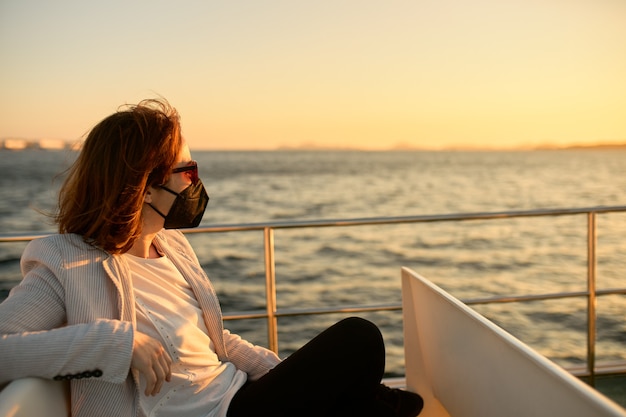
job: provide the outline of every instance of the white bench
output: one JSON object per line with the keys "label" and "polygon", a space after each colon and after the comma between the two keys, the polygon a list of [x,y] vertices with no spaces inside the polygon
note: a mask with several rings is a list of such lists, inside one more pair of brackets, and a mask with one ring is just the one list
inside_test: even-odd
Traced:
{"label": "white bench", "polygon": [[0,417],[70,417],[69,386],[67,382],[61,382],[30,377],[13,381],[4,388],[0,393]]}
{"label": "white bench", "polygon": [[425,406],[420,417],[607,417],[626,416],[625,410],[468,307],[432,283],[407,268],[402,268],[402,281],[404,335],[407,388],[424,396]]}

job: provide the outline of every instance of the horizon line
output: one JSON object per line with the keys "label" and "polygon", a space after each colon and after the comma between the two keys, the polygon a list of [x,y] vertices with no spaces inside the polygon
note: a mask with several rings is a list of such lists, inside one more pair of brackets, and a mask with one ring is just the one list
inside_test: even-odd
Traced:
{"label": "horizon line", "polygon": [[[411,151],[433,152],[442,151],[464,151],[468,152],[475,151],[522,151],[545,150],[610,149],[626,149],[626,140],[617,142],[606,141],[591,143],[558,145],[547,143],[536,145],[499,146],[487,146],[457,145],[437,147],[426,147],[404,143],[385,148],[372,148],[349,146],[325,146],[308,143],[299,145],[282,145],[266,148],[253,148],[192,147],[197,151],[240,151],[244,152],[257,151],[353,151],[376,152]],[[73,141],[60,139],[31,139],[12,137],[0,138],[0,149],[7,150],[36,149],[50,150],[59,149],[75,149],[80,148],[82,140]]]}

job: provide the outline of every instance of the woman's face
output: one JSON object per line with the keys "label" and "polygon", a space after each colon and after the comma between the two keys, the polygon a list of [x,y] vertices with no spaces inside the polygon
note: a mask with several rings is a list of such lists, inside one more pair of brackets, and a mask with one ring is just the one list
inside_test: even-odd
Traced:
{"label": "woman's face", "polygon": [[[149,187],[145,202],[150,203],[158,209],[162,213],[167,214],[177,196],[159,187]],[[192,181],[187,172],[180,172],[178,173],[171,173],[168,180],[162,185],[174,192],[179,193],[191,185]],[[192,161],[188,145],[183,141],[179,155],[173,168],[185,167]],[[164,220],[165,219],[149,208],[144,210],[144,219],[150,223],[155,222],[160,223],[159,228],[163,227]],[[147,213],[157,214],[156,216],[146,216]]]}
{"label": "woman's face", "polygon": [[[178,173],[172,173],[169,178],[167,182],[162,185],[176,192],[180,192],[186,188],[192,183],[189,175],[184,172]],[[183,141],[179,155],[173,169],[178,168],[185,167],[192,161],[189,148],[187,144]]]}

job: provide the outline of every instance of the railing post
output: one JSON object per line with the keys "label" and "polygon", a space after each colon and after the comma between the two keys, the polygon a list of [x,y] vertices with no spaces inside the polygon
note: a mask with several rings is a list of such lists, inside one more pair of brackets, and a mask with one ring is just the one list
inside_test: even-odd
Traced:
{"label": "railing post", "polygon": [[587,319],[588,323],[587,338],[587,365],[589,377],[589,384],[595,387],[595,355],[596,333],[596,307],[597,303],[596,292],[596,268],[597,264],[596,255],[597,231],[596,220],[596,212],[588,212],[588,267],[587,286],[588,298]]}
{"label": "railing post", "polygon": [[266,283],[266,303],[269,349],[278,354],[278,336],[276,312],[277,311],[276,292],[275,262],[274,253],[274,229],[269,227],[264,227],[264,234],[265,267]]}

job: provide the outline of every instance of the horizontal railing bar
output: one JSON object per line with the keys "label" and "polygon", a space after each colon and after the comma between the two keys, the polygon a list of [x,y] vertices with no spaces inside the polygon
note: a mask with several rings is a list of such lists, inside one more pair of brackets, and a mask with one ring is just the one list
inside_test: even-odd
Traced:
{"label": "horizontal railing bar", "polygon": [[351,306],[335,308],[332,307],[324,308],[294,309],[280,310],[276,312],[276,316],[283,317],[287,317],[311,315],[324,314],[347,313],[363,312],[384,311],[394,311],[401,310],[402,308],[401,304],[384,304],[386,305],[366,306]]}
{"label": "horizontal railing bar", "polygon": [[600,296],[601,295],[611,295],[622,294],[626,294],[626,289],[624,288],[615,288],[617,289],[612,289],[596,290],[596,295]]}
{"label": "horizontal railing bar", "polygon": [[411,223],[419,223],[449,221],[478,220],[498,219],[524,217],[534,217],[587,214],[591,212],[595,213],[618,212],[626,211],[626,206],[597,206],[595,207],[564,209],[560,208],[554,209],[543,209],[512,211],[492,212],[463,213],[436,215],[422,215],[387,217],[378,217],[300,221],[283,221],[273,222],[208,226],[185,230],[185,233],[195,233],[262,230],[269,227],[275,229],[300,228],[309,228],[372,225],[381,225]]}
{"label": "horizontal railing bar", "polygon": [[528,295],[518,296],[478,298],[466,300],[461,300],[468,305],[487,304],[506,303],[536,301],[567,298],[583,297],[589,294],[585,291],[580,291],[578,292],[570,292],[562,293],[544,294]]}
{"label": "horizontal railing bar", "polygon": [[[275,314],[276,317],[287,317],[313,315],[324,314],[347,313],[362,312],[385,311],[392,311],[401,310],[401,304],[384,304],[382,305],[366,305],[358,306],[336,307],[315,308],[301,309],[285,309],[277,310]],[[264,310],[252,310],[250,311],[244,311],[225,313],[223,315],[224,320],[254,319],[267,318],[267,312]]]}
{"label": "horizontal railing bar", "polygon": [[[586,297],[589,295],[589,291],[576,291],[574,292],[564,292],[544,294],[513,296],[495,297],[468,299],[460,300],[464,303],[468,305],[502,303],[520,302],[531,301],[536,301],[565,298]],[[596,290],[596,296],[622,294],[626,294],[626,288],[616,288],[612,289]]]}
{"label": "horizontal railing bar", "polygon": [[[622,375],[626,374],[626,362],[614,362],[612,363],[606,363],[596,364],[594,375],[597,376],[611,376]],[[565,369],[572,374],[577,377],[590,377],[591,375],[586,366],[564,366]]]}
{"label": "horizontal railing bar", "polygon": [[[329,227],[396,224],[475,220],[482,220],[529,217],[574,215],[591,213],[626,212],[626,206],[597,206],[595,207],[563,209],[564,208],[492,212],[463,213],[436,215],[421,215],[386,217],[377,217],[342,219],[333,219],[302,221],[286,221],[251,223],[214,225],[182,230],[187,234],[228,232],[239,231],[256,231],[268,228],[276,229]],[[49,235],[53,232],[44,233],[16,233],[0,235],[0,242],[13,242],[26,241]]]}
{"label": "horizontal railing bar", "polygon": [[254,319],[265,319],[268,315],[266,310],[255,310],[251,311],[243,311],[237,312],[223,313],[223,320],[231,320]]}
{"label": "horizontal railing bar", "polygon": [[20,242],[24,242],[48,236],[53,233],[39,233],[38,234],[32,233],[12,233],[4,234],[0,235],[0,243]]}

